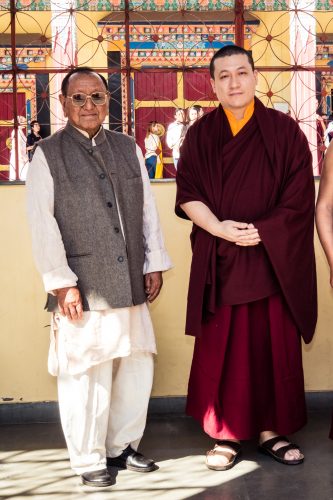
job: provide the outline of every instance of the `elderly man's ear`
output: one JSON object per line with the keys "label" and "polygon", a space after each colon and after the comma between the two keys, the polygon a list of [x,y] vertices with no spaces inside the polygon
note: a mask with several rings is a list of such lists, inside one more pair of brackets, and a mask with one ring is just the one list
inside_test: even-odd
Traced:
{"label": "elderly man's ear", "polygon": [[59,94],[59,99],[61,103],[63,111],[65,117],[68,117],[65,107],[66,100],[65,96],[64,96],[61,94]]}

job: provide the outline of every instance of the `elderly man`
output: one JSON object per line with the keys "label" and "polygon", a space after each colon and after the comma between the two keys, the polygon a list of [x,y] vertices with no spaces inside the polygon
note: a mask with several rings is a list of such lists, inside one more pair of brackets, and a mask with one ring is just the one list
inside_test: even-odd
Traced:
{"label": "elderly man", "polygon": [[233,466],[241,450],[240,440],[259,437],[259,450],[286,465],[301,464],[304,457],[296,445],[291,444],[285,436],[298,430],[305,424],[306,418],[300,335],[308,343],[312,338],[316,322],[316,279],[313,242],[314,188],[311,153],[306,138],[295,121],[282,113],[265,107],[255,96],[257,76],[251,55],[238,46],[228,46],[221,49],[213,56],[210,67],[211,83],[220,103],[217,109],[204,116],[188,130],[181,152],[177,176],[178,187],[176,213],[194,222],[191,239],[193,254],[189,288],[186,332],[196,336],[189,386],[187,412],[199,420],[204,429],[216,442],[214,448],[207,453],[206,464],[210,469],[225,470]]}
{"label": "elderly man", "polygon": [[34,256],[48,295],[47,308],[52,314],[51,343],[49,357],[49,371],[58,377],[58,391],[61,420],[73,470],[80,475],[84,484],[92,486],[107,486],[113,483],[106,466],[115,466],[139,472],[149,472],[156,469],[155,463],[136,451],[144,431],[153,375],[153,355],[156,351],[153,329],[146,302],[156,300],[162,285],[161,271],[170,268],[170,260],[165,250],[155,205],[152,196],[142,154],[131,137],[106,130],[102,126],[108,110],[109,96],[105,79],[89,68],[77,68],[67,74],[63,81],[60,99],[68,121],[64,129],[39,142],[32,161],[27,181],[28,211],[31,227]]}

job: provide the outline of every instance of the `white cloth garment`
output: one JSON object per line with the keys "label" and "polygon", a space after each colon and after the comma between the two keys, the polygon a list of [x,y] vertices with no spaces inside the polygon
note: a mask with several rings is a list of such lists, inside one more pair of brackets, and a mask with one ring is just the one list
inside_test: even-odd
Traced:
{"label": "white cloth garment", "polygon": [[[68,373],[76,374],[106,360],[126,356],[135,351],[156,352],[153,329],[147,305],[143,304],[138,306],[119,309],[109,309],[104,311],[84,312],[82,321],[68,324],[64,321],[60,324],[65,328],[64,333],[67,337],[67,361]],[[53,180],[44,154],[41,148],[37,148],[31,163],[26,184],[27,192],[27,210],[31,228],[33,252],[37,268],[42,275],[45,291],[51,292],[56,289],[77,285],[77,278],[68,265],[66,254],[57,222],[54,216],[54,203]],[[171,261],[165,249],[158,216],[141,150],[137,146],[137,154],[141,169],[144,193],[143,222],[143,233],[145,256],[143,274],[158,271],[165,271],[171,267]],[[49,370],[52,375],[58,375],[58,363],[56,351],[57,332],[59,332],[59,316],[54,314],[52,319],[51,338],[49,357]],[[80,350],[82,354],[81,359],[74,355],[75,336],[80,336]],[[100,340],[100,348],[96,349],[98,336]],[[107,339],[112,335],[112,342]],[[93,139],[92,146],[96,145]]]}
{"label": "white cloth garment", "polygon": [[[153,377],[153,353],[157,350],[147,303],[141,305],[124,308],[84,312],[81,321],[71,321],[57,313],[52,313],[51,340],[49,355],[49,372],[58,376],[58,392],[61,421],[70,457],[71,467],[77,474],[106,468],[106,456],[117,457],[130,444],[136,451],[144,430]],[[31,163],[26,185],[28,218],[30,222],[34,256],[38,270],[42,274],[45,290],[51,293],[55,289],[77,285],[77,277],[68,266],[65,250],[58,225],[54,215],[54,195],[53,180],[44,154],[38,146]],[[158,216],[141,150],[137,146],[137,154],[142,174],[144,195],[143,218],[143,241],[145,252],[143,274],[170,269],[171,262],[165,249]],[[92,148],[96,144],[92,138]]]}
{"label": "white cloth garment", "polygon": [[169,148],[172,149],[173,159],[179,159],[180,155],[180,148],[184,139],[185,125],[176,121],[171,123],[168,127],[166,137],[166,142]]}
{"label": "white cloth garment", "polygon": [[145,138],[144,142],[146,151],[145,156],[146,159],[152,156],[157,156],[156,150],[159,148],[160,140],[158,135],[151,133]]}
{"label": "white cloth garment", "polygon": [[67,356],[64,336],[59,334],[58,355],[60,368],[58,378],[58,393],[61,421],[70,457],[71,466],[76,474],[103,469],[106,467],[106,456],[111,457],[119,456],[126,447],[130,444],[135,451],[137,449],[145,427],[148,404],[152,386],[153,376],[153,354],[136,352],[126,357],[112,360],[96,365],[83,374],[71,375],[67,373]]}

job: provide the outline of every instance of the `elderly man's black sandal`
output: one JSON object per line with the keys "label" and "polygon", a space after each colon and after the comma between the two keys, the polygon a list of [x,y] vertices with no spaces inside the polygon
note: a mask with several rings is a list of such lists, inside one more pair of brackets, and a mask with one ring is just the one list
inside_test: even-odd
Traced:
{"label": "elderly man's black sandal", "polygon": [[[223,471],[231,469],[235,464],[237,460],[241,453],[241,444],[233,441],[225,440],[220,440],[215,443],[214,449],[207,452],[206,457],[206,465],[209,469],[219,471]],[[228,463],[222,466],[215,465],[209,464],[209,458],[216,455],[220,455],[226,457],[226,453],[232,453],[227,451],[219,451],[218,448],[220,446],[227,446],[233,450],[235,454],[231,458]]]}
{"label": "elderly man's black sandal", "polygon": [[[284,458],[286,452],[293,450],[299,450],[299,448],[296,444],[290,443],[287,437],[283,436],[277,436],[264,442],[258,446],[258,451],[269,456],[270,456],[278,462],[287,465],[298,465],[304,462],[304,458],[289,460]],[[289,444],[283,446],[276,450],[273,450],[273,448],[277,443],[282,441],[288,442]]]}

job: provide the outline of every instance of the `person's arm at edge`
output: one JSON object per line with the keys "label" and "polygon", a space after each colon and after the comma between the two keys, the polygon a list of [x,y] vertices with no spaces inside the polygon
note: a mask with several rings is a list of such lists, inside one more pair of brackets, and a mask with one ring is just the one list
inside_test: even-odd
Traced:
{"label": "person's arm at edge", "polygon": [[319,191],[316,207],[316,225],[319,238],[327,259],[330,269],[330,283],[333,288],[333,141],[328,148],[325,157],[323,170],[321,176]]}

